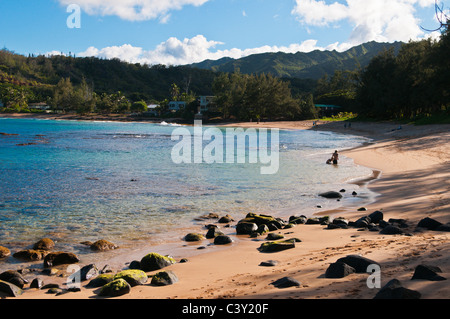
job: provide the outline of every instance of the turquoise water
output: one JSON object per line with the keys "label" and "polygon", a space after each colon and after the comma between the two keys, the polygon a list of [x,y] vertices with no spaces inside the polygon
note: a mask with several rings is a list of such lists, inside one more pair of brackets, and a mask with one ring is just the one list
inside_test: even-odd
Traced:
{"label": "turquoise water", "polygon": [[315,205],[322,205],[322,210],[335,208],[345,204],[359,205],[361,200],[348,196],[341,203],[317,197],[320,192],[345,188],[348,194],[357,189],[364,197],[370,197],[369,190],[359,190],[357,185],[346,184],[348,180],[370,175],[371,169],[355,165],[349,158],[342,158],[339,167],[324,164],[335,149],[340,150],[357,146],[368,140],[360,137],[313,131],[280,131],[280,165],[278,173],[273,175],[260,175],[260,164],[174,164],[171,158],[171,150],[177,142],[170,139],[174,126],[142,123],[63,121],[28,119],[0,119],[0,132],[18,135],[0,135],[0,244],[13,249],[27,247],[44,236],[57,240],[59,249],[72,251],[83,250],[78,245],[81,241],[107,239],[123,247],[161,243],[181,237],[181,231],[193,225],[192,218],[212,212],[222,215],[231,214],[237,221],[250,211],[270,214],[288,218],[292,213],[310,215],[318,210]]}

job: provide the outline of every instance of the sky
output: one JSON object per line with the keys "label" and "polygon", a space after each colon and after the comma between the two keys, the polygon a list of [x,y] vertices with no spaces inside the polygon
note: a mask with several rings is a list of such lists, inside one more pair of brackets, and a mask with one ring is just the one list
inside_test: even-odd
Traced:
{"label": "sky", "polygon": [[435,15],[435,0],[217,0],[0,0],[0,46],[20,54],[73,55],[78,57],[93,56],[104,58],[117,58],[131,63],[177,65],[189,64],[209,59],[215,60],[225,57],[240,58],[252,54],[270,52],[309,52],[315,50],[331,50],[344,51],[356,45],[370,41],[387,42],[417,40],[430,37],[437,38],[440,33],[428,31],[439,27]]}

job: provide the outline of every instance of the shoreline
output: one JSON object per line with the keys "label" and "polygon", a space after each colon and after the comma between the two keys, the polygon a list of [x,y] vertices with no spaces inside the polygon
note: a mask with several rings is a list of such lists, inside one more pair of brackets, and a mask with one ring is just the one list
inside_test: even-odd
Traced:
{"label": "shoreline", "polygon": [[[230,247],[193,256],[186,265],[178,263],[167,268],[176,272],[181,281],[174,285],[156,289],[148,284],[134,288],[130,293],[119,298],[126,299],[143,299],[233,298],[257,299],[278,298],[371,299],[376,292],[364,286],[368,274],[354,274],[341,279],[324,279],[323,275],[328,265],[339,257],[356,253],[380,262],[383,266],[382,284],[397,277],[405,287],[419,290],[424,298],[450,298],[450,286],[444,282],[410,281],[415,266],[421,261],[441,267],[443,277],[450,278],[450,233],[425,231],[412,236],[394,235],[383,235],[373,232],[348,229],[324,230],[322,225],[298,225],[292,229],[279,231],[302,240],[295,249],[272,254],[263,254],[257,251],[261,241],[254,241],[243,235],[235,236],[240,240]],[[341,153],[353,159],[355,164],[372,168],[374,173],[371,177],[353,182],[363,184],[380,195],[367,206],[368,212],[346,211],[334,211],[333,215],[340,214],[349,219],[357,218],[381,209],[385,215],[385,221],[389,218],[406,218],[412,228],[421,218],[429,216],[446,223],[450,222],[450,217],[445,212],[450,206],[446,190],[449,172],[443,169],[448,163],[448,149],[449,133],[448,126],[442,125],[418,129],[407,127],[394,131],[395,124],[363,123],[364,127],[358,129],[358,124],[352,124],[356,129],[344,130],[341,123],[326,124],[314,129],[365,136],[375,141]],[[56,297],[37,290],[25,292],[19,299],[91,299],[95,294],[92,289],[82,288],[81,292],[67,294]],[[300,279],[301,287],[279,290],[269,283],[285,275]],[[278,259],[281,265],[267,269],[258,265],[261,260]],[[309,127],[309,123],[279,123],[277,128]],[[420,142],[426,145],[426,150],[416,146]],[[425,193],[420,196],[410,196],[421,192]],[[433,185],[429,189],[422,187]],[[436,178],[441,182],[436,184]],[[426,144],[432,141],[433,145]]]}

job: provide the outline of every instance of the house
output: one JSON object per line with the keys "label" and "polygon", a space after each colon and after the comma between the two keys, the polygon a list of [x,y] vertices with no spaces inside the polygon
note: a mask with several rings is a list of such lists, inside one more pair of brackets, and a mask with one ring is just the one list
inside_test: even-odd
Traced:
{"label": "house", "polygon": [[38,103],[31,103],[28,105],[30,109],[40,110],[45,111],[47,111],[51,109],[51,107],[46,104],[48,103],[42,102]]}
{"label": "house", "polygon": [[213,96],[200,96],[199,101],[200,99],[200,113],[203,113],[208,111],[213,106],[215,97]]}
{"label": "house", "polygon": [[340,106],[333,105],[319,104],[315,104],[315,107],[318,109],[320,118],[321,117],[326,117],[334,115],[336,115],[340,112],[341,112],[342,107]]}
{"label": "house", "polygon": [[151,117],[159,117],[159,109],[158,111],[159,105],[155,104],[149,104],[151,105],[147,105],[147,111],[143,113],[143,115]]}
{"label": "house", "polygon": [[168,107],[169,105],[169,111],[175,111],[173,112],[179,111],[186,108],[186,102],[184,101],[170,101]]}

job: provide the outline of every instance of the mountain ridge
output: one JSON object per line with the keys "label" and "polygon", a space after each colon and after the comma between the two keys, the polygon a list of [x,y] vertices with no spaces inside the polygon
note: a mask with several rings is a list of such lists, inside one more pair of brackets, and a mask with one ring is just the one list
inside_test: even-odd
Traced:
{"label": "mountain ridge", "polygon": [[392,49],[397,53],[404,43],[400,42],[388,43],[382,43],[372,41],[351,48],[343,52],[339,52],[335,50],[327,51],[315,50],[307,53],[301,52],[293,53],[275,52],[254,54],[237,59],[226,57],[216,60],[207,60],[197,63],[186,65],[190,67],[214,71],[217,72],[233,72],[239,69],[241,73],[250,74],[269,73],[277,77],[286,78],[313,79],[317,80],[326,74],[330,76],[337,70],[347,70],[351,71],[366,66],[370,61],[374,57],[384,50]]}

